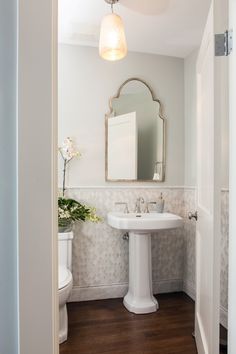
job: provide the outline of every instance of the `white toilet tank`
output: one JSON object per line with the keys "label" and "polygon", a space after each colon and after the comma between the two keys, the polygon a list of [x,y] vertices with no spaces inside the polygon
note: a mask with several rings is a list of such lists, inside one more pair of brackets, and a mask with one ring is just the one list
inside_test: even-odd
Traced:
{"label": "white toilet tank", "polygon": [[58,233],[58,258],[59,265],[60,267],[64,267],[70,270],[71,270],[72,266],[72,248],[73,232],[68,232],[66,233]]}

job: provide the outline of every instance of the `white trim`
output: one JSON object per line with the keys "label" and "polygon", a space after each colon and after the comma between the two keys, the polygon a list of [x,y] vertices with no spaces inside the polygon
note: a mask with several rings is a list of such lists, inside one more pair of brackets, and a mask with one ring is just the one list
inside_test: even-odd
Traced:
{"label": "white trim", "polygon": [[18,100],[18,200],[19,278],[19,321],[20,329],[19,338],[20,354],[59,354],[58,336],[59,308],[58,302],[57,219],[56,215],[57,207],[57,75],[57,0],[43,0],[39,1],[19,0],[18,5]]}
{"label": "white trim", "polygon": [[122,284],[103,285],[99,286],[92,286],[84,287],[74,286],[69,300],[70,302],[89,301],[93,300],[108,299],[115,298],[124,297],[127,292],[128,288],[128,283]]}
{"label": "white trim", "polygon": [[[197,347],[197,350],[199,354],[213,354],[213,352],[209,352],[207,345],[206,336],[205,338],[204,328],[201,322],[201,319],[198,313],[196,313],[195,318],[195,339]],[[218,342],[219,344],[219,341]]]}
{"label": "white trim", "polygon": [[[230,157],[229,166],[229,186],[230,190],[229,197],[229,284],[228,307],[228,325],[229,329],[228,334],[228,348],[229,354],[236,354],[236,285],[235,279],[236,269],[236,240],[235,236],[236,232],[236,219],[235,215],[236,207],[236,141],[235,137],[236,127],[236,102],[235,98],[236,90],[236,52],[235,39],[234,41],[234,48],[229,57],[229,133],[229,153]],[[236,33],[236,0],[229,0],[229,28],[233,29],[234,37]]]}
{"label": "white trim", "polygon": [[187,190],[195,190],[198,188],[195,186],[185,186],[184,189]]}
{"label": "white trim", "polygon": [[162,280],[155,282],[154,280],[153,285],[153,293],[155,294],[159,294],[175,292],[179,292],[183,291],[183,280],[181,279],[168,279],[166,280]]}
{"label": "white trim", "polygon": [[126,185],[120,184],[122,185],[109,185],[99,186],[101,185],[95,186],[73,186],[67,187],[65,188],[69,190],[78,189],[159,189],[163,190],[168,189],[195,189],[195,187],[174,186],[170,186],[162,185],[164,186],[157,185],[159,186],[153,185],[130,185]]}
{"label": "white trim", "polygon": [[[102,285],[96,286],[92,286],[84,287],[74,286],[69,300],[71,302],[86,301],[103,299],[116,298],[124,297],[128,290],[128,283],[124,283],[120,284]],[[170,280],[163,280],[153,283],[153,288],[154,294],[168,293],[173,292],[180,292],[183,288],[183,284],[182,279],[172,279]]]}
{"label": "white trim", "polygon": [[52,281],[53,285],[52,298],[52,312],[53,316],[52,327],[52,335],[53,349],[52,354],[59,354],[59,302],[58,281],[59,277],[58,272],[59,271],[58,266],[58,0],[52,0],[52,22],[51,26],[52,46],[52,88],[51,86],[52,106],[51,139],[52,149],[51,153],[52,159],[52,164],[51,168],[52,172],[52,189],[51,193],[52,201],[52,227],[51,232],[52,252],[51,256],[52,270]]}
{"label": "white trim", "polygon": [[184,281],[183,284],[183,290],[194,302],[196,298],[196,294],[195,285],[193,283],[186,281]]}
{"label": "white trim", "polygon": [[[198,188],[195,186],[172,186],[164,185],[162,186],[158,185],[159,186],[153,185],[148,185],[150,186],[144,185],[125,185],[121,184],[123,185],[108,185],[100,186],[102,185],[94,186],[82,186],[78,185],[78,186],[68,186],[65,188],[69,190],[78,189],[163,189],[176,189],[191,190],[195,190]],[[229,192],[229,188],[223,187],[221,189],[222,192]]]}

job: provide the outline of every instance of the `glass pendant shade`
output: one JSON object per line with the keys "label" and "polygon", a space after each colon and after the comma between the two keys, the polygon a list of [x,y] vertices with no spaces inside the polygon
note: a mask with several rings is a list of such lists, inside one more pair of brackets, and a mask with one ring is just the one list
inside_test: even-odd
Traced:
{"label": "glass pendant shade", "polygon": [[123,23],[121,17],[116,14],[112,13],[105,16],[102,21],[101,26],[100,34],[99,51],[100,56],[104,59],[108,60],[113,61],[121,59],[125,57],[127,53],[127,47],[124,29]]}

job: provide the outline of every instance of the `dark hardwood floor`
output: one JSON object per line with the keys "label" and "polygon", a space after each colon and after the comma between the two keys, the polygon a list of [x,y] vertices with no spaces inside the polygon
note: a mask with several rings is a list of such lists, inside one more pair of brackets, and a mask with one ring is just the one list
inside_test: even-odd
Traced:
{"label": "dark hardwood floor", "polygon": [[128,312],[124,307],[122,303],[122,299],[111,299],[107,300],[72,303],[68,304],[69,326],[69,334],[68,341],[64,343],[60,346],[60,354],[197,354],[195,343],[192,335],[194,324],[194,304],[192,300],[183,293],[171,293],[173,294],[157,295],[160,307],[156,313],[145,315],[135,315]]}
{"label": "dark hardwood floor", "polygon": [[228,333],[226,328],[224,328],[221,324],[220,326],[220,354],[227,354],[228,350],[227,349],[227,341]]}

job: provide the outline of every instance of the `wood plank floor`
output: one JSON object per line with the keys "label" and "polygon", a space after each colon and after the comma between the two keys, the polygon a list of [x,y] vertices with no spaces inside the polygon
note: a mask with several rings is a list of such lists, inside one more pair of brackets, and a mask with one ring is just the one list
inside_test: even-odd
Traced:
{"label": "wood plank floor", "polygon": [[227,349],[227,341],[228,333],[227,329],[222,326],[221,324],[220,327],[220,337],[221,341],[220,350],[220,354],[227,354],[228,350]]}
{"label": "wood plank floor", "polygon": [[194,304],[192,300],[183,293],[174,293],[157,296],[159,302],[160,308],[156,313],[145,315],[135,315],[128,312],[124,307],[122,303],[122,299],[111,299],[107,300],[73,303],[68,304],[69,326],[69,334],[68,341],[60,346],[60,354],[197,354],[194,338],[193,340],[192,335],[194,324]]}

